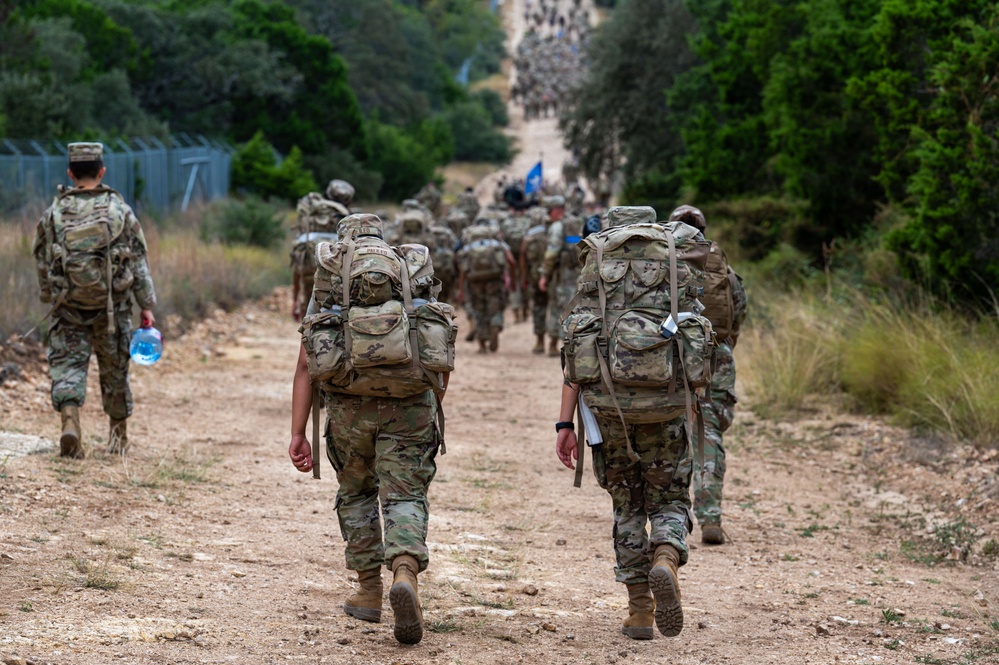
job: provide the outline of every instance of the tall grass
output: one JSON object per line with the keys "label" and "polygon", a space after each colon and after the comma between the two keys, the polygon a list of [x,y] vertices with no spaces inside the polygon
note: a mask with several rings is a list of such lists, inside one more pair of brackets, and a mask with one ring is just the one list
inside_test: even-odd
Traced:
{"label": "tall grass", "polygon": [[[278,247],[272,250],[202,241],[199,229],[205,209],[171,217],[158,223],[148,219],[144,220],[143,227],[149,249],[149,259],[158,299],[155,311],[161,328],[171,325],[182,329],[187,321],[203,316],[217,308],[230,309],[244,301],[264,295],[278,285],[290,282],[286,247]],[[21,334],[40,322],[50,306],[40,303],[35,264],[31,251],[38,215],[28,214],[12,219],[0,220],[0,343],[15,334]]]}
{"label": "tall grass", "polygon": [[855,288],[837,284],[824,286],[821,294],[806,286],[787,290],[756,288],[751,291],[752,320],[740,343],[740,373],[759,415],[774,417],[795,412],[817,395],[844,394],[860,411],[891,416],[899,424],[933,429],[981,445],[999,445],[999,322],[994,315],[979,318],[926,297],[894,300],[884,297],[874,298]]}

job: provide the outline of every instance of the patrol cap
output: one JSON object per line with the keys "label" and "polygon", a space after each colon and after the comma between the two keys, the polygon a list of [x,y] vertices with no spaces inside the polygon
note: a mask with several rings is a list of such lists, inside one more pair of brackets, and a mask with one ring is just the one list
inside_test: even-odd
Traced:
{"label": "patrol cap", "polygon": [[554,208],[565,207],[565,198],[560,195],[554,195],[543,197],[541,204],[550,210]]}
{"label": "patrol cap", "polygon": [[345,240],[367,235],[383,238],[383,224],[381,219],[376,215],[364,213],[353,214],[343,218],[339,223],[337,228],[338,238]]}
{"label": "patrol cap", "polygon": [[681,221],[697,228],[701,231],[704,231],[706,227],[706,221],[702,211],[693,206],[687,205],[683,205],[676,208],[670,215],[668,221]]}
{"label": "patrol cap", "polygon": [[617,206],[609,209],[606,216],[607,224],[607,228],[625,226],[640,223],[655,223],[657,220],[655,209],[648,206]]}
{"label": "patrol cap", "polygon": [[68,161],[72,163],[81,162],[91,162],[102,161],[103,149],[103,144],[98,142],[74,142],[67,145],[68,153]]}
{"label": "patrol cap", "polygon": [[345,205],[350,205],[352,201],[355,191],[352,185],[346,181],[338,179],[334,179],[329,182],[325,193],[327,198],[333,200],[337,201]]}

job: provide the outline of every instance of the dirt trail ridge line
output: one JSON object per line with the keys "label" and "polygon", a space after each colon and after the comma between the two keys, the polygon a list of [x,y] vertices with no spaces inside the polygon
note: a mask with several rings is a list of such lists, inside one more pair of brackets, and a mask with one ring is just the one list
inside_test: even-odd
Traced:
{"label": "dirt trail ridge line", "polygon": [[[587,471],[582,489],[571,488],[572,474],[556,461],[553,450],[560,377],[557,359],[532,355],[529,324],[507,325],[498,354],[479,356],[463,342],[446,402],[448,441],[431,492],[431,566],[420,581],[428,633],[416,647],[400,647],[392,637],[390,610],[381,625],[355,621],[339,609],[352,587],[333,506],[336,485],[325,459],[322,482],[296,472],[287,458],[291,380],[299,342],[296,327],[286,316],[290,293],[284,290],[230,314],[219,312],[167,346],[165,358],[154,367],[132,369],[137,411],[129,426],[134,448],[126,459],[101,453],[107,425],[100,408],[95,364],[83,417],[88,460],[64,461],[50,453],[0,459],[0,663],[520,663],[557,664],[610,663],[999,663],[999,578],[994,552],[981,544],[996,537],[996,479],[999,455],[916,440],[882,422],[818,409],[803,419],[786,424],[758,419],[743,403],[730,434],[725,516],[728,545],[702,548],[695,528],[690,564],[680,571],[686,622],[680,637],[635,643],[618,632],[626,610],[625,589],[613,580],[610,501]],[[0,431],[57,438],[58,418],[47,406],[48,381],[35,364],[29,363],[0,389]],[[556,154],[558,139],[542,122],[520,127],[526,142],[543,140],[545,154]],[[523,15],[519,0],[506,16]]]}

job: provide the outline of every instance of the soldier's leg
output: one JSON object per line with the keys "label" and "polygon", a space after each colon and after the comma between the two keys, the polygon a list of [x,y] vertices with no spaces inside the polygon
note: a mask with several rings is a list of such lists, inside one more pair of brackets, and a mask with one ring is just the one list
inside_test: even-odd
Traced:
{"label": "soldier's leg", "polygon": [[129,382],[129,348],[132,329],[130,313],[128,309],[120,308],[115,311],[115,329],[113,333],[108,333],[106,320],[102,317],[91,326],[94,350],[98,363],[103,409],[107,415],[116,420],[124,420],[132,414],[133,405]]}
{"label": "soldier's leg", "polygon": [[731,346],[722,342],[716,349],[710,404],[701,405],[705,423],[704,470],[696,470],[694,480],[694,511],[700,525],[719,525],[721,521],[723,481],[726,469],[725,450],[723,444],[723,434],[732,423],[736,401],[735,390],[735,366]]}
{"label": "soldier's leg", "polygon": [[481,342],[486,342],[489,338],[489,333],[490,321],[488,309],[489,305],[489,293],[484,282],[474,282],[469,285],[469,295],[472,308],[474,312],[476,339]]}
{"label": "soldier's leg", "polygon": [[605,443],[592,449],[594,473],[599,485],[609,493],[612,499],[614,524],[613,535],[616,562],[615,577],[617,581],[628,585],[646,583],[651,564],[647,531],[648,518],[644,504],[642,472],[640,464],[631,460],[628,455],[623,427],[620,422],[601,418],[598,422]]}
{"label": "soldier's leg", "polygon": [[536,283],[532,285],[531,296],[531,307],[533,323],[533,331],[535,335],[542,336],[546,335],[546,321],[548,305],[548,293],[538,290]]}
{"label": "soldier's leg", "polygon": [[402,400],[379,398],[380,426],[376,444],[375,471],[377,475],[384,523],[385,560],[388,565],[398,556],[404,554],[414,557],[419,563],[419,570],[423,571],[427,566],[429,558],[426,542],[429,513],[427,490],[436,473],[435,459],[439,443],[435,419],[437,406],[433,394],[428,391],[420,395]]}
{"label": "soldier's leg", "polygon": [[51,380],[51,399],[54,410],[60,411],[63,406],[82,406],[85,401],[88,366],[92,347],[91,332],[89,327],[74,325],[61,318],[54,318],[48,334],[47,356]]}
{"label": "soldier's leg", "polygon": [[375,437],[378,430],[380,414],[378,398],[340,395],[328,395],[325,400],[327,412],[326,439],[328,456],[335,469],[339,485],[335,506],[343,539],[346,541],[345,556],[347,568],[354,571],[365,571],[382,566],[384,562],[384,551],[378,501],[379,490],[375,472]]}
{"label": "soldier's leg", "polygon": [[685,565],[688,557],[687,537],[692,527],[690,510],[691,504],[689,492],[693,467],[688,448],[685,418],[678,418],[671,421],[636,426],[634,444],[642,462],[644,503],[647,508],[651,527],[650,541],[650,552],[662,545],[670,545],[679,552],[679,566]]}

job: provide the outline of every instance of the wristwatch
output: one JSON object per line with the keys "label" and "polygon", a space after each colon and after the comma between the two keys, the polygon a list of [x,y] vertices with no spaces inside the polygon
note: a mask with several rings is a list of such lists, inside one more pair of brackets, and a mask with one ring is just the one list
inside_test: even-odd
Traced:
{"label": "wristwatch", "polygon": [[555,425],[556,432],[560,432],[563,429],[567,429],[574,430],[574,423],[570,421],[558,421]]}

